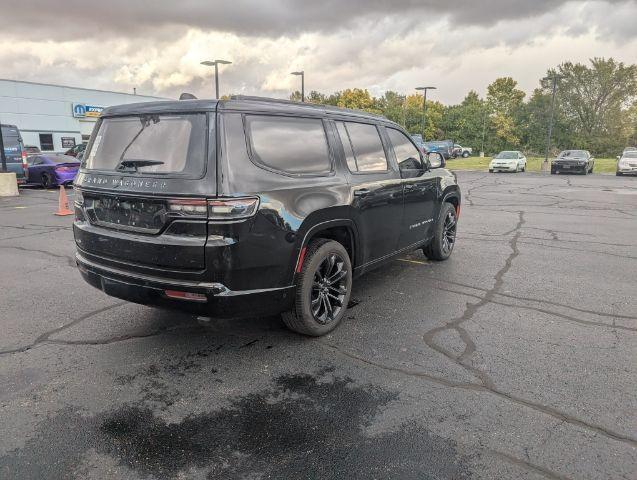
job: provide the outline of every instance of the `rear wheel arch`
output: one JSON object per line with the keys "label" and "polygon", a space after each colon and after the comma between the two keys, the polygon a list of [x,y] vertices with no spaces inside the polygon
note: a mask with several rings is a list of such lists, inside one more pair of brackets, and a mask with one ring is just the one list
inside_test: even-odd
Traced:
{"label": "rear wheel arch", "polygon": [[294,264],[294,274],[296,276],[302,267],[307,248],[311,241],[319,238],[333,240],[343,245],[349,256],[353,267],[357,262],[357,257],[360,253],[358,232],[355,223],[350,219],[335,219],[318,223],[309,228],[304,235],[297,252]]}

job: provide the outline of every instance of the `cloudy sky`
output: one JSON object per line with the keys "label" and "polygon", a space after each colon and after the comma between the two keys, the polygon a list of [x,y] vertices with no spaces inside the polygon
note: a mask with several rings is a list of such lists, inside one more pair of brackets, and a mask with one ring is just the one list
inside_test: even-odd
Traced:
{"label": "cloudy sky", "polygon": [[415,86],[426,84],[439,87],[432,97],[446,103],[459,102],[470,88],[483,94],[488,84],[499,76],[513,76],[525,91],[531,92],[547,69],[567,60],[585,62],[593,56],[613,57],[628,63],[637,62],[637,0],[572,1],[552,0],[226,0],[0,0],[0,77],[130,92],[136,86],[138,93],[174,97],[184,90],[201,97],[213,95],[211,68],[199,65],[202,60],[222,58],[234,63],[221,69],[221,92],[287,97],[300,81],[288,72],[303,69],[306,73],[306,89],[328,93],[350,87],[367,87],[375,96],[389,89],[412,94]]}

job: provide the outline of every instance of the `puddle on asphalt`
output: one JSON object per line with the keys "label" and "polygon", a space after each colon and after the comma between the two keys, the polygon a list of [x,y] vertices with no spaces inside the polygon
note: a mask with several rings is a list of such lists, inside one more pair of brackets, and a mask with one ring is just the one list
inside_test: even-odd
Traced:
{"label": "puddle on asphalt", "polygon": [[[83,478],[88,454],[106,455],[122,467],[143,477],[162,478],[182,478],[193,472],[203,473],[208,479],[249,478],[318,478],[326,480],[348,478],[399,478],[404,479],[447,478],[460,479],[469,477],[464,458],[457,454],[454,443],[431,434],[415,424],[408,424],[384,434],[369,436],[364,433],[381,409],[398,398],[398,394],[368,385],[358,385],[349,378],[335,377],[330,369],[314,375],[285,375],[277,378],[270,388],[234,399],[229,407],[207,413],[189,416],[178,423],[167,423],[146,405],[127,405],[115,410],[92,416],[68,409],[42,422],[36,433],[24,446],[0,458],[0,472],[8,478]],[[99,476],[99,467],[92,460],[91,470]]]}

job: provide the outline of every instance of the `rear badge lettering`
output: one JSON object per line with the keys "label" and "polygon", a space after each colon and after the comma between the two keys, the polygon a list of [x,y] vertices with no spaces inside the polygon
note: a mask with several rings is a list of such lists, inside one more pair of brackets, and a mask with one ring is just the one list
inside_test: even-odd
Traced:
{"label": "rear badge lettering", "polygon": [[167,182],[160,180],[149,180],[129,178],[105,178],[87,175],[83,180],[83,185],[109,185],[114,188],[121,187],[145,189],[165,189],[167,186]]}

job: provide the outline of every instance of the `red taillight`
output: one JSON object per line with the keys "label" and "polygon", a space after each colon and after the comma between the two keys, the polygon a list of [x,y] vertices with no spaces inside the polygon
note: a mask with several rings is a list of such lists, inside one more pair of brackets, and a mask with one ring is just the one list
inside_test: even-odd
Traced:
{"label": "red taillight", "polygon": [[233,220],[251,217],[256,213],[260,200],[256,197],[248,197],[246,198],[210,199],[171,199],[167,202],[169,212],[182,216],[199,217],[206,217],[212,220]]}
{"label": "red taillight", "polygon": [[204,294],[181,291],[169,290],[164,290],[165,296],[169,298],[189,301],[200,302],[207,302],[207,298]]}
{"label": "red taillight", "polygon": [[26,151],[22,150],[21,154],[22,160],[22,165],[24,169],[27,169],[28,167],[27,156]]}
{"label": "red taillight", "polygon": [[248,197],[244,198],[220,199],[208,200],[208,215],[210,219],[219,220],[231,220],[251,217],[256,213],[259,203],[259,198],[255,197]]}
{"label": "red taillight", "polygon": [[64,166],[60,166],[55,168],[56,171],[65,172],[69,171],[72,169],[69,167]]}

